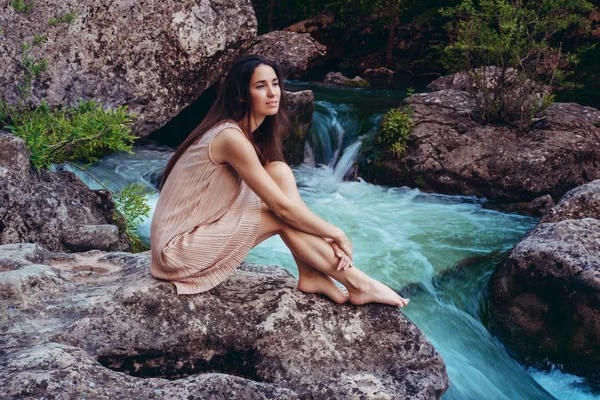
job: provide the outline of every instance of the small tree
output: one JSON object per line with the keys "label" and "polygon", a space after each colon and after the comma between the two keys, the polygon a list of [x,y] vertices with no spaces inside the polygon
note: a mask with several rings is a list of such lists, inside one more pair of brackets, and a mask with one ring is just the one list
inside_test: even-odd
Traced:
{"label": "small tree", "polygon": [[592,4],[584,0],[539,0],[535,1],[511,0],[463,0],[459,6],[441,9],[442,15],[453,19],[446,25],[451,41],[444,49],[445,56],[460,70],[467,69],[472,85],[472,93],[480,112],[482,122],[493,122],[509,123],[523,130],[527,129],[536,113],[551,104],[551,87],[566,75],[561,66],[578,61],[575,56],[564,52],[558,34],[574,26],[586,27],[586,20],[582,15],[594,9]]}

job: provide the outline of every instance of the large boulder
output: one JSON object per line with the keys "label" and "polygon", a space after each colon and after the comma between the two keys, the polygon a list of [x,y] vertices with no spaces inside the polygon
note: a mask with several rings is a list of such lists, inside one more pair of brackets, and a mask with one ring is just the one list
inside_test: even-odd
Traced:
{"label": "large boulder", "polygon": [[264,56],[277,63],[287,77],[298,76],[316,65],[326,53],[326,48],[314,39],[307,33],[302,34],[284,31],[274,31],[258,37],[247,52]]}
{"label": "large boulder", "polygon": [[86,251],[91,249],[116,250],[126,250],[130,248],[129,243],[112,218],[115,206],[109,192],[104,190],[91,190],[74,174],[66,171],[54,172],[44,169],[37,172],[33,171],[29,159],[30,155],[23,140],[7,132],[0,131],[0,244],[27,242],[35,242],[52,251]]}
{"label": "large boulder", "polygon": [[528,202],[547,194],[557,200],[570,189],[600,177],[600,129],[593,124],[600,122],[600,111],[575,104],[553,103],[527,133],[504,125],[481,125],[475,121],[476,105],[467,91],[451,87],[464,88],[465,81],[454,77],[438,84],[445,89],[429,93],[416,94],[407,99],[407,105],[413,109],[414,126],[408,141],[408,149],[399,159],[390,152],[385,150],[378,163],[361,163],[360,175],[370,182],[387,185],[419,187],[441,193],[482,196],[504,203]]}
{"label": "large boulder", "polygon": [[[4,27],[0,41],[0,63],[3,67],[3,76],[0,81],[9,100],[16,101],[18,84],[23,82],[25,72],[18,60],[22,60],[22,44],[33,44],[35,36],[45,36],[47,41],[35,46],[28,52],[30,56],[45,59],[49,69],[34,81],[33,99],[37,102],[44,97],[50,105],[73,104],[80,98],[98,100],[113,108],[122,104],[128,105],[130,111],[138,115],[134,129],[135,135],[144,136],[162,126],[219,79],[234,59],[256,38],[257,24],[250,0],[186,1],[169,0],[154,2],[94,0],[73,1],[59,0],[35,1],[27,12],[17,12],[6,0],[1,7],[0,26]],[[58,21],[69,13],[75,13],[75,21],[55,24],[48,21]]]}
{"label": "large boulder", "polygon": [[284,156],[290,165],[297,165],[302,163],[304,159],[304,141],[312,123],[312,118],[314,111],[314,96],[312,90],[304,90],[297,92],[286,92],[286,104],[290,120],[291,130],[283,143]]}
{"label": "large boulder", "polygon": [[0,245],[0,327],[4,338],[0,342],[0,398],[107,398],[121,397],[142,398],[165,397],[174,399],[205,398],[267,399],[380,398],[437,399],[449,387],[443,360],[418,328],[396,308],[380,305],[337,305],[321,297],[300,292],[292,275],[281,268],[244,264],[226,281],[212,290],[198,295],[177,296],[171,283],[153,279],[149,273],[149,253],[106,253],[97,251],[73,254],[50,253],[32,244]]}
{"label": "large boulder", "polygon": [[515,353],[517,357],[529,363],[545,367],[548,361],[562,365],[565,370],[586,376],[600,384],[600,179],[569,191],[559,203],[544,216],[539,224],[518,243],[504,262],[496,268],[490,281],[490,289],[492,298],[490,315],[494,330]]}

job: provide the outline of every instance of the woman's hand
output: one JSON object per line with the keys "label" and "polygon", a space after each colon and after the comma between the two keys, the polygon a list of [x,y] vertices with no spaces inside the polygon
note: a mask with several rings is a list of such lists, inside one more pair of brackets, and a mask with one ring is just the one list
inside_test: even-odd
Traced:
{"label": "woman's hand", "polygon": [[354,266],[353,261],[346,253],[342,251],[338,245],[334,241],[330,239],[326,240],[333,248],[335,256],[339,258],[339,262],[336,268],[337,271],[346,270]]}
{"label": "woman's hand", "polygon": [[352,255],[352,244],[345,234],[341,229],[337,228],[338,232],[331,238],[337,246],[350,260],[351,264],[353,264]]}

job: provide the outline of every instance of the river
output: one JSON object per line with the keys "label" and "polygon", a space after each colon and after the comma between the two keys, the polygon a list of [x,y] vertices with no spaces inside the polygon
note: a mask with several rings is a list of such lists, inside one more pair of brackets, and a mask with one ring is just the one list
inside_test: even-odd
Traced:
{"label": "river", "polygon": [[[315,95],[315,112],[311,129],[306,141],[305,162],[294,169],[300,192],[307,205],[317,214],[342,228],[353,242],[355,265],[370,275],[409,296],[412,302],[402,310],[424,333],[444,358],[451,384],[443,400],[486,399],[599,399],[589,389],[582,378],[562,372],[559,367],[550,365],[543,371],[525,367],[514,360],[500,341],[488,331],[488,280],[494,268],[514,245],[538,221],[529,217],[499,212],[484,208],[485,199],[472,197],[425,194],[416,189],[383,187],[360,181],[346,181],[363,142],[371,139],[385,110],[398,104],[404,97],[403,90],[341,89],[327,88],[300,82],[290,82],[291,90],[312,89]],[[112,154],[89,167],[89,171],[112,188],[117,190],[132,182],[142,182],[154,191],[147,199],[154,210],[157,199],[156,182],[172,152],[171,148],[142,143],[134,148],[134,154]],[[295,263],[280,238],[272,238],[253,249],[246,259],[250,262],[280,265],[298,276]],[[138,228],[143,242],[148,243],[150,219],[146,219]],[[78,171],[74,171],[91,187],[98,188],[97,184]]]}

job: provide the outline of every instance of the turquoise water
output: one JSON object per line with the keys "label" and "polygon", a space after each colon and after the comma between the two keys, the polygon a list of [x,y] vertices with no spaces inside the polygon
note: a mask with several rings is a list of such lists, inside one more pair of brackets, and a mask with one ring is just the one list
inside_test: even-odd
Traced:
{"label": "turquoise water", "polygon": [[[425,334],[442,356],[446,364],[451,385],[443,399],[588,399],[599,398],[589,393],[583,379],[554,369],[547,371],[528,369],[512,359],[499,341],[490,334],[487,328],[487,284],[493,269],[518,240],[536,223],[535,219],[514,214],[501,213],[483,208],[484,199],[420,193],[417,189],[381,187],[361,181],[344,181],[343,177],[351,170],[359,148],[372,134],[385,109],[397,104],[404,95],[398,92],[328,89],[296,83],[295,89],[315,88],[316,108],[303,165],[294,168],[300,192],[307,205],[318,215],[342,228],[353,242],[356,266],[370,275],[407,295],[412,301],[403,311]],[[153,188],[171,153],[171,149],[147,146],[135,147],[135,154],[113,154],[90,167],[91,172],[117,190],[130,182],[142,182]],[[288,250],[279,238],[270,238],[248,254],[248,261],[283,266],[297,276],[297,269]],[[143,240],[148,242],[149,224],[149,218],[138,227]],[[148,200],[154,209],[158,195],[155,190]],[[89,186],[96,187],[93,181],[80,174]]]}

